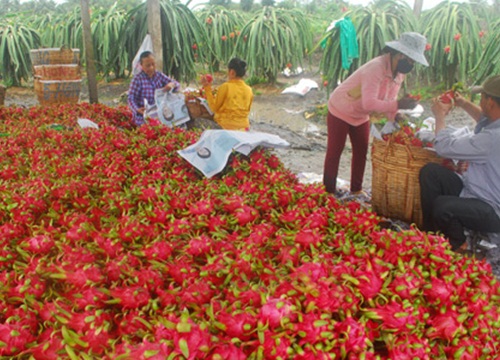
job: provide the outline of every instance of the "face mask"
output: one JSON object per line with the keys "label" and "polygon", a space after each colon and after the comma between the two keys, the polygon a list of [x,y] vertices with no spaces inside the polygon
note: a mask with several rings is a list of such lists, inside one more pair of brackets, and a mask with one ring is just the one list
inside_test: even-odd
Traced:
{"label": "face mask", "polygon": [[413,68],[414,66],[408,59],[404,58],[398,61],[396,71],[400,73],[405,74],[409,73]]}

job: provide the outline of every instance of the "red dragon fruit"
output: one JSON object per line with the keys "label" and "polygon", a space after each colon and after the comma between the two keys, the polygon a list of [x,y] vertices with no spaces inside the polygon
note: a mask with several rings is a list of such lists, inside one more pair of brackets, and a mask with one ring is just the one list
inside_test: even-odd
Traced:
{"label": "red dragon fruit", "polygon": [[465,333],[465,330],[462,325],[459,321],[460,316],[456,311],[452,310],[448,310],[444,313],[440,313],[431,318],[428,322],[431,326],[426,333],[426,337],[427,336],[432,339],[436,338],[440,338],[452,341],[457,335]]}
{"label": "red dragon fruit", "polygon": [[292,307],[289,301],[285,299],[269,298],[265,304],[263,304],[260,310],[260,318],[263,322],[268,324],[271,329],[274,329],[280,326],[284,321],[291,320],[295,317]]}

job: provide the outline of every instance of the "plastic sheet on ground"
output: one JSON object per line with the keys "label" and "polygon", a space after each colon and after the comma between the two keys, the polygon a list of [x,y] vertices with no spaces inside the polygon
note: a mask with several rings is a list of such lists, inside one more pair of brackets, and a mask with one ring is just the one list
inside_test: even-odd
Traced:
{"label": "plastic sheet on ground", "polygon": [[94,122],[88,119],[80,118],[78,118],[77,122],[80,127],[83,128],[90,128],[99,129],[99,125]]}
{"label": "plastic sheet on ground", "polygon": [[[319,174],[311,172],[302,172],[297,174],[298,181],[304,184],[322,183],[323,181],[323,174]],[[340,178],[337,178],[336,188],[340,190],[347,191],[349,190],[350,183],[347,181]]]}
{"label": "plastic sheet on ground", "polygon": [[323,178],[323,175],[310,172],[302,172],[296,175],[300,183],[305,184],[321,183]]}
{"label": "plastic sheet on ground", "polygon": [[299,83],[286,88],[282,91],[282,94],[295,94],[303,96],[307,94],[311,89],[318,89],[318,85],[314,80],[308,79],[302,79],[298,82]]}
{"label": "plastic sheet on ground", "polygon": [[481,240],[479,244],[479,246],[489,249],[493,249],[498,247],[495,243],[489,242],[485,240]]}
{"label": "plastic sheet on ground", "polygon": [[287,67],[283,70],[282,74],[287,77],[293,76],[297,76],[303,73],[303,69],[300,67],[294,68],[296,69],[291,69]]}
{"label": "plastic sheet on ground", "polygon": [[251,132],[224,130],[205,130],[201,135],[199,140],[195,143],[184,149],[178,151],[179,155],[199,170],[208,178],[210,178],[223,170],[233,150],[238,152],[244,155],[248,155],[252,150],[258,146],[269,147],[288,147],[290,144],[279,136],[260,132]]}
{"label": "plastic sheet on ground", "polygon": [[485,239],[481,240],[481,241],[479,245],[489,249],[496,248],[500,245],[500,233],[487,233]]}

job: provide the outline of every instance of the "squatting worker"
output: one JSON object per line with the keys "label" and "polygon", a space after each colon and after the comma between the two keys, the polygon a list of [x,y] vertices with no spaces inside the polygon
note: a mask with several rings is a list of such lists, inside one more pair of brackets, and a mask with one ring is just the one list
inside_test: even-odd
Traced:
{"label": "squatting worker", "polygon": [[328,104],[327,129],[328,133],[326,157],[325,157],[323,182],[327,192],[336,194],[336,185],[340,160],[348,134],[352,145],[352,156],[350,190],[352,194],[362,193],[362,187],[369,141],[370,127],[369,117],[371,113],[385,114],[389,121],[394,121],[399,109],[412,109],[417,105],[417,101],[408,97],[397,100],[398,93],[406,74],[412,70],[415,62],[428,66],[424,53],[427,43],[426,38],[418,33],[409,32],[402,34],[399,40],[387,42],[382,54],[363,65],[358,69],[335,89],[330,96]]}
{"label": "squatting worker", "polygon": [[214,119],[223,129],[230,130],[248,130],[250,125],[249,122],[249,115],[253,99],[253,93],[251,87],[247,85],[243,79],[246,73],[247,62],[238,58],[232,58],[228,65],[227,81],[218,87],[216,95],[213,95],[211,84],[204,76],[201,80],[201,85],[205,88],[208,105],[214,113]]}
{"label": "squatting worker", "polygon": [[454,104],[445,104],[434,98],[432,109],[436,120],[435,126],[436,134],[434,148],[441,157],[467,161],[467,170],[461,175],[439,164],[427,164],[420,170],[421,201],[423,216],[423,231],[440,231],[448,238],[453,250],[467,245],[464,229],[473,230],[489,233],[500,233],[500,75],[487,78],[481,87],[477,87],[472,91],[481,93],[480,107],[458,95],[455,104],[465,110],[477,123],[473,134],[458,135],[455,128],[445,127],[445,118]]}
{"label": "squatting worker", "polygon": [[140,63],[142,71],[133,77],[128,93],[128,105],[133,114],[133,121],[136,126],[140,126],[144,124],[145,98],[149,105],[155,105],[155,100],[154,95],[156,89],[162,89],[165,91],[169,91],[173,89],[177,92],[180,88],[180,84],[161,72],[156,70],[156,65],[155,58],[152,52],[146,51],[140,54]]}

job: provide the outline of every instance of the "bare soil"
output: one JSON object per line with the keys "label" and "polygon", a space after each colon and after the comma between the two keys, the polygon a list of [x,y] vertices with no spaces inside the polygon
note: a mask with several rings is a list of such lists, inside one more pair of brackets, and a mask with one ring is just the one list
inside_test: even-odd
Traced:
{"label": "bare soil", "polygon": [[[321,75],[316,70],[306,70],[299,75],[288,77],[280,75],[276,84],[258,84],[253,86],[255,95],[250,116],[251,130],[259,131],[277,135],[291,143],[289,148],[273,150],[288,169],[300,176],[307,175],[309,179],[321,179],[327,140],[325,105],[329,95],[322,85]],[[112,106],[126,103],[126,92],[128,88],[129,80],[117,80],[112,82],[102,82],[98,83],[99,102]],[[29,86],[20,88],[8,88],[5,100],[5,106],[13,106],[30,107],[38,104],[33,88]],[[287,87],[296,84],[303,78],[315,80],[318,85],[318,89],[312,89],[304,96],[280,93]],[[339,177],[347,190],[350,177],[351,145],[348,140],[343,153],[339,170]],[[500,248],[490,249],[480,248],[479,256],[485,258],[491,265],[495,274],[500,278]],[[449,124],[458,127],[467,126],[472,129],[473,121],[462,111],[458,109],[451,114]],[[372,168],[369,153],[367,163],[363,185],[364,189],[370,194],[371,186]],[[82,87],[80,101],[88,101],[88,93],[85,82]],[[215,75],[215,85],[222,83],[226,79],[223,73]],[[426,110],[423,117],[430,116],[429,105],[424,103]],[[408,224],[395,222],[399,228],[407,228]],[[183,84],[183,87],[198,87],[197,84]]]}

